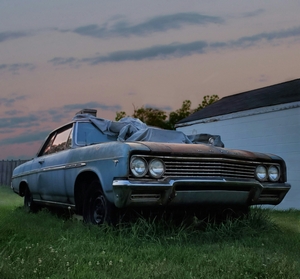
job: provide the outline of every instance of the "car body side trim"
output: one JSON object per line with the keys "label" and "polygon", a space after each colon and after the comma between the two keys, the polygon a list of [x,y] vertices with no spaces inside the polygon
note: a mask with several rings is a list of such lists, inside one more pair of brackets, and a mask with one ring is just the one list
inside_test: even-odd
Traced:
{"label": "car body side trim", "polygon": [[75,205],[73,204],[58,202],[49,201],[47,200],[33,199],[33,200],[35,203],[44,205],[60,207],[69,208],[73,210],[75,209]]}
{"label": "car body side trim", "polygon": [[24,172],[21,174],[19,174],[12,176],[12,179],[19,178],[21,177],[30,175],[38,173],[42,171],[50,171],[64,169],[78,168],[86,166],[86,163],[84,162],[78,162],[80,163],[75,163],[58,166],[49,167],[38,169],[36,169]]}

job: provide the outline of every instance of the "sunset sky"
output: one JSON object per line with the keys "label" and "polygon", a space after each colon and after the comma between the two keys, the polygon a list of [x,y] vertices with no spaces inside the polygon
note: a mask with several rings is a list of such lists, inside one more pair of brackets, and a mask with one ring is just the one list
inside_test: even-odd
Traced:
{"label": "sunset sky", "polygon": [[71,120],[75,113],[83,108],[97,108],[99,117],[114,120],[117,111],[125,111],[131,115],[134,107],[149,106],[170,112],[179,108],[184,100],[191,100],[194,108],[201,102],[204,95],[217,95],[222,97],[294,79],[300,78],[300,1],[290,0],[254,1],[228,0],[160,0],[144,1],[130,0],[126,1],[78,0],[0,0],[0,159],[28,159],[33,157],[46,136],[50,131]]}

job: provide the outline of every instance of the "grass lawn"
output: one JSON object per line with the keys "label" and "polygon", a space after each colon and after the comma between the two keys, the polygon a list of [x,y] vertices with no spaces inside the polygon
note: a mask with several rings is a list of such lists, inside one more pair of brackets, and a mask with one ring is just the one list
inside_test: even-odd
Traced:
{"label": "grass lawn", "polygon": [[140,219],[134,223],[120,225],[116,227],[103,226],[99,227],[87,225],[73,218],[58,217],[47,210],[42,210],[36,214],[26,213],[22,207],[23,199],[12,193],[9,187],[0,186],[0,279],[19,278],[60,278],[113,278],[162,278],[166,279],[173,278],[206,278],[219,279],[250,278],[254,279],[265,278],[275,279],[280,278],[300,278],[300,211],[276,211],[257,209],[252,209],[248,219],[232,221],[228,221],[219,225],[209,224],[200,227],[198,223],[187,226],[183,224],[175,225],[165,220],[148,221],[144,219]]}

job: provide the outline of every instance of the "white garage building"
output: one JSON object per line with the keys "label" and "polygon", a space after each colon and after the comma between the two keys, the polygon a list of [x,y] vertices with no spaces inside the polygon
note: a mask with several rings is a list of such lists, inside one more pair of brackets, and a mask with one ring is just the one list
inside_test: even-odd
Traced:
{"label": "white garage building", "polygon": [[206,133],[216,135],[221,135],[221,138],[227,148],[243,149],[267,153],[272,153],[281,156],[285,161],[287,165],[287,171],[288,182],[293,186],[281,204],[277,205],[275,209],[288,209],[293,208],[300,209],[300,79],[294,80],[246,92],[225,97],[205,108],[193,114],[177,123],[176,128],[188,135],[202,133]]}

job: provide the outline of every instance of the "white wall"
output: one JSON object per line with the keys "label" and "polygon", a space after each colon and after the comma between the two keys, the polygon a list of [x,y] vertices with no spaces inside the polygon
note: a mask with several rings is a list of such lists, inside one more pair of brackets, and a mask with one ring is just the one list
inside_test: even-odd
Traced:
{"label": "white wall", "polygon": [[300,209],[300,106],[292,106],[289,108],[271,110],[270,108],[260,113],[256,109],[254,114],[251,111],[235,114],[230,117],[225,117],[214,122],[196,123],[190,126],[178,127],[177,129],[187,134],[206,133],[217,135],[221,135],[221,138],[224,143],[226,148],[237,149],[242,149],[267,153],[272,153],[278,155],[284,159],[287,165],[287,177],[288,181],[292,186],[292,188],[281,203],[274,208],[283,209],[295,208]]}

